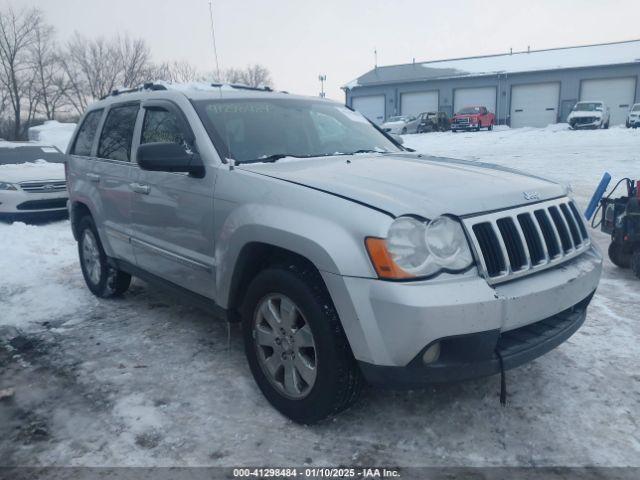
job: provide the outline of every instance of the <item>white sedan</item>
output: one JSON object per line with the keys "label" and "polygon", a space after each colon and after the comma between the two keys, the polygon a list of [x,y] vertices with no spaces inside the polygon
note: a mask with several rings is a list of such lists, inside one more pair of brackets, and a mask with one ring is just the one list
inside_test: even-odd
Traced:
{"label": "white sedan", "polygon": [[406,115],[404,116],[395,116],[390,118],[379,127],[387,133],[400,135],[410,133],[417,133],[417,129],[420,122],[419,117]]}
{"label": "white sedan", "polygon": [[22,143],[6,142],[0,141],[0,219],[9,220],[47,218],[62,216],[66,215],[66,205],[68,197],[66,186],[64,166],[65,156],[56,147],[40,145],[26,142]]}

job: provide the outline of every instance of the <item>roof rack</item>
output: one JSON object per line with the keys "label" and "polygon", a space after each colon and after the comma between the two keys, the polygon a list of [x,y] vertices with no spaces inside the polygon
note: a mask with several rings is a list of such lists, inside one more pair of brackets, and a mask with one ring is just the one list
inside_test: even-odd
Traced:
{"label": "roof rack", "polygon": [[213,87],[219,87],[228,86],[237,89],[257,91],[263,91],[270,92],[274,91],[269,87],[267,86],[257,87],[253,87],[243,84],[236,84],[216,83],[209,84]]}
{"label": "roof rack", "polygon": [[151,82],[146,82],[139,86],[127,89],[115,89],[108,94],[100,98],[100,100],[104,100],[110,96],[117,96],[122,94],[133,93],[148,90],[154,91],[163,90],[168,90],[164,85]]}

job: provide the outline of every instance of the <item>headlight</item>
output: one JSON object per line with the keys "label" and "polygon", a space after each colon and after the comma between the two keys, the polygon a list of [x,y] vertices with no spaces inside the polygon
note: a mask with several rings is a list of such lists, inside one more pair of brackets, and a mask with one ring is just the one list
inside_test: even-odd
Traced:
{"label": "headlight", "polygon": [[395,220],[390,227],[386,239],[368,238],[365,243],[374,266],[380,278],[391,279],[402,279],[428,277],[443,271],[458,272],[466,269],[473,264],[473,258],[465,235],[460,223],[449,217],[441,216],[430,222],[422,221],[412,217],[401,217]]}
{"label": "headlight", "polygon": [[5,182],[0,181],[0,190],[17,190],[17,188],[15,185]]}

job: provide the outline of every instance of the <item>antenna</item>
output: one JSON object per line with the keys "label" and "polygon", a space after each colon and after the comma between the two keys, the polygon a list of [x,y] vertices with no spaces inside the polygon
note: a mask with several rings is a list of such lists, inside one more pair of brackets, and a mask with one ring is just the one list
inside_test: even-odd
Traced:
{"label": "antenna", "polygon": [[213,9],[212,2],[213,1],[209,0],[209,10],[210,16],[211,32],[215,63],[216,70],[217,76],[217,80],[222,83],[222,79],[220,74],[220,70],[217,51],[216,45],[214,25],[213,14]]}

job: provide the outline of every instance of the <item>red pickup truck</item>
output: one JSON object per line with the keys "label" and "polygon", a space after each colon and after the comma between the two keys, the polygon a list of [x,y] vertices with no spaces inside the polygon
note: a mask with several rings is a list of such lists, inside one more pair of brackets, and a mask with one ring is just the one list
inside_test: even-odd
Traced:
{"label": "red pickup truck", "polygon": [[451,129],[454,133],[459,130],[474,130],[478,131],[482,128],[487,128],[487,130],[491,130],[495,124],[495,116],[492,112],[488,111],[486,107],[482,106],[471,106],[469,107],[465,107],[455,114],[451,121]]}

